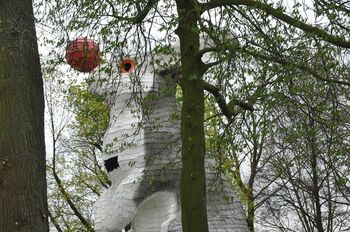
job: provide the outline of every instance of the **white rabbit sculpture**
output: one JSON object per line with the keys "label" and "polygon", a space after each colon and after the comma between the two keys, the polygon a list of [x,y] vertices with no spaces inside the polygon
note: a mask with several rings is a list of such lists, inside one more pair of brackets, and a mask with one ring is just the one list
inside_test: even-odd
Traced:
{"label": "white rabbit sculpture", "polygon": [[[104,192],[94,205],[95,228],[96,232],[119,232],[123,231],[144,232],[181,232],[180,186],[181,160],[180,150],[181,148],[179,111],[175,97],[175,78],[171,78],[164,74],[156,73],[150,69],[142,75],[137,75],[133,73],[119,74],[117,79],[112,80],[111,76],[94,74],[92,76],[95,81],[89,86],[92,92],[105,95],[110,107],[110,122],[103,140],[104,161],[112,183],[111,187]],[[239,201],[233,192],[229,183],[223,174],[218,174],[209,167],[215,162],[206,158],[207,204],[209,232],[248,232],[245,214]],[[209,187],[215,180],[221,187],[210,191]],[[126,65],[127,72],[134,67]]]}

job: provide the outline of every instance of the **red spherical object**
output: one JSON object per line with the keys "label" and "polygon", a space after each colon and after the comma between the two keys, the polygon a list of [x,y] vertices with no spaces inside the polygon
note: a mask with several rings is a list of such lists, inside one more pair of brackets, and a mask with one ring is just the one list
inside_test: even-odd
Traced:
{"label": "red spherical object", "polygon": [[98,66],[100,62],[100,54],[98,46],[93,40],[87,38],[81,37],[80,37],[75,40],[68,43],[66,50],[66,55],[65,57],[68,64],[74,69],[83,72],[90,72]]}

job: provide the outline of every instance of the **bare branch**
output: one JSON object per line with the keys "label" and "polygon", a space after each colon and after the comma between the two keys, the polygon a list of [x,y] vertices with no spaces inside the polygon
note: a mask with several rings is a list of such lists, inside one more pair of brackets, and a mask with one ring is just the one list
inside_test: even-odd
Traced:
{"label": "bare branch", "polygon": [[104,0],[108,3],[112,10],[113,15],[112,16],[117,19],[123,21],[127,21],[133,24],[140,24],[146,17],[150,11],[159,0],[152,0],[148,1],[142,11],[138,3],[137,8],[137,15],[136,15],[133,17],[125,17],[118,15],[116,10],[114,6],[114,3],[110,0]]}
{"label": "bare branch", "polygon": [[268,61],[270,61],[286,66],[294,65],[297,69],[304,71],[309,74],[310,74],[320,81],[322,81],[343,85],[350,86],[350,82],[346,81],[333,79],[324,77],[314,70],[313,70],[309,67],[303,63],[297,62],[299,63],[293,63],[286,60],[282,58],[272,57],[274,56],[269,56],[256,52],[246,49],[242,49],[241,51],[254,57],[260,59]]}
{"label": "bare branch", "polygon": [[66,190],[61,180],[57,174],[55,168],[53,168],[52,171],[52,173],[56,182],[57,185],[63,197],[70,207],[74,213],[74,215],[78,217],[80,221],[84,226],[87,230],[93,232],[94,230],[91,226],[91,225],[85,218],[78,209],[69,195]]}
{"label": "bare branch", "polygon": [[249,6],[250,7],[261,10],[290,25],[298,28],[305,32],[310,34],[315,35],[328,42],[334,45],[345,48],[350,48],[350,41],[345,40],[342,37],[330,34],[324,30],[318,27],[313,26],[303,22],[296,18],[290,16],[286,14],[281,10],[273,7],[265,3],[253,0],[213,0],[206,3],[200,3],[202,13],[211,9],[224,6],[237,5]]}

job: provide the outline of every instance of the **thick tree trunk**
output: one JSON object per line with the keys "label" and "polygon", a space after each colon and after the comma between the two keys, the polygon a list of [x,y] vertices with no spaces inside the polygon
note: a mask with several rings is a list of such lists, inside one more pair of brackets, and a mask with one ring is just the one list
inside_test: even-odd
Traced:
{"label": "thick tree trunk", "polygon": [[189,0],[179,0],[177,3],[179,18],[179,23],[177,33],[180,39],[182,76],[183,103],[181,121],[182,157],[182,162],[183,166],[181,178],[181,202],[182,226],[184,232],[208,232],[208,227],[206,205],[206,186],[204,160],[205,156],[204,128],[203,124],[204,118],[204,93],[202,77],[203,75],[203,64],[199,56],[199,31],[197,26],[198,16],[197,1]]}
{"label": "thick tree trunk", "polygon": [[0,231],[34,231],[39,232],[48,230],[47,192],[46,187],[45,160],[44,127],[44,108],[43,89],[40,65],[35,31],[32,4],[32,0],[0,0]]}

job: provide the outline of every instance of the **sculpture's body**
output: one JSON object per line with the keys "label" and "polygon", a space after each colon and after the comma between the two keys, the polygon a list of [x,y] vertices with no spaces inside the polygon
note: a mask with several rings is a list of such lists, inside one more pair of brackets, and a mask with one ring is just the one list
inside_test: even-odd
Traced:
{"label": "sculpture's body", "polygon": [[[148,73],[142,77],[141,86],[135,91],[136,84],[132,84],[128,76],[122,76],[121,82],[117,85],[110,84],[95,88],[95,92],[116,92],[107,99],[111,106],[109,127],[106,132],[104,140],[104,158],[107,162],[112,185],[95,204],[95,229],[99,232],[120,232],[130,223],[134,232],[182,232],[181,226],[180,193],[180,176],[181,168],[180,149],[181,145],[180,136],[180,123],[178,118],[173,116],[179,112],[176,104],[174,91],[175,85],[170,83],[166,78]],[[222,182],[221,189],[207,193],[207,205],[210,232],[222,232],[220,231],[243,232],[248,231],[243,210],[239,202],[233,193],[226,179],[221,176],[217,181]],[[206,177],[208,187],[219,176],[207,167]],[[137,103],[136,99],[140,100],[141,104]],[[167,87],[165,91],[161,87]],[[209,166],[209,160],[205,163]]]}

